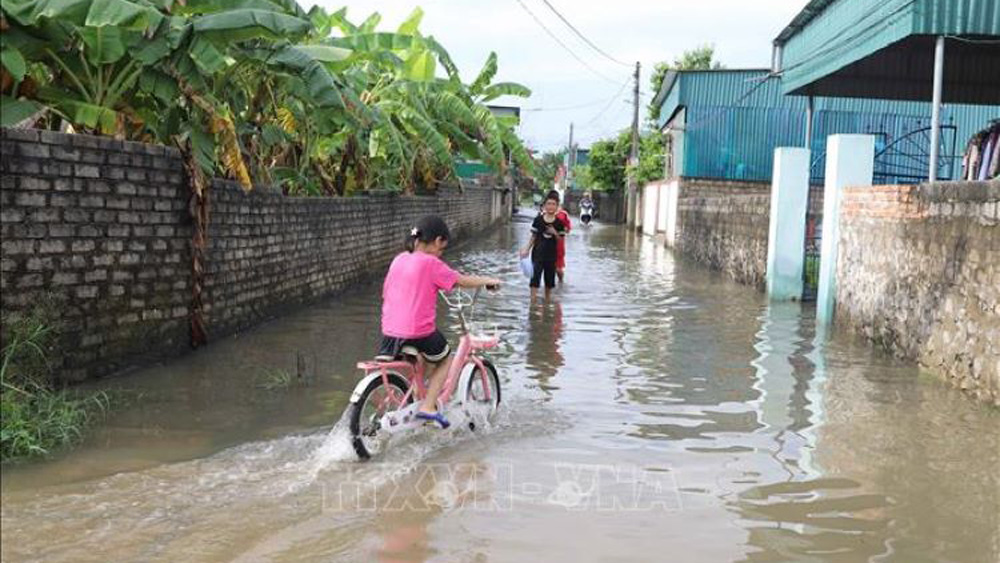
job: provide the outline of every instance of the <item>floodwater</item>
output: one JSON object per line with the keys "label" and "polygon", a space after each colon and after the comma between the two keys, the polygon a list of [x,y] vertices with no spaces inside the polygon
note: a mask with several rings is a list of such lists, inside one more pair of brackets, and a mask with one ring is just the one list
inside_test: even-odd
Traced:
{"label": "floodwater", "polygon": [[135,401],[102,425],[84,445],[53,460],[3,469],[2,561],[810,561],[997,562],[1000,553],[1000,413],[973,402],[914,368],[844,334],[817,335],[811,307],[794,304],[769,306],[761,294],[678,258],[652,241],[607,225],[575,230],[569,239],[569,282],[547,303],[531,305],[513,252],[524,239],[528,224],[520,222],[451,252],[447,258],[462,271],[498,274],[509,282],[499,296],[486,299],[477,316],[505,339],[494,356],[505,385],[501,413],[489,428],[427,431],[395,441],[380,459],[357,462],[338,422],[357,377],[354,362],[373,352],[377,334],[379,283],[276,320],[175,361],[102,384],[128,388]]}

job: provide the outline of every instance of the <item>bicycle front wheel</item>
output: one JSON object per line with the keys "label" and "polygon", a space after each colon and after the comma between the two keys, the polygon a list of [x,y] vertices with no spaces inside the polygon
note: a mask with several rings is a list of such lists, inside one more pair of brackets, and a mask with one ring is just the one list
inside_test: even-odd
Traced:
{"label": "bicycle front wheel", "polygon": [[463,407],[469,419],[469,426],[471,430],[476,430],[476,420],[490,420],[498,409],[501,399],[501,390],[499,376],[495,366],[487,360],[482,361],[485,371],[478,366],[474,367],[463,390]]}

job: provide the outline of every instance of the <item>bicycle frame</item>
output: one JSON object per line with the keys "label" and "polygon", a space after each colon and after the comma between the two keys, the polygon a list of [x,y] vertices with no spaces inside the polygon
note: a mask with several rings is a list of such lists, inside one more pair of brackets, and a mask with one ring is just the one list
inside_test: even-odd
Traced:
{"label": "bicycle frame", "polygon": [[[442,404],[446,404],[453,398],[462,372],[468,365],[478,368],[484,380],[485,399],[490,400],[490,388],[485,379],[488,375],[483,361],[476,352],[497,346],[499,340],[496,335],[488,336],[472,334],[465,316],[465,309],[474,307],[480,292],[478,288],[470,302],[465,303],[462,292],[452,301],[442,292],[441,294],[447,304],[458,312],[462,330],[462,334],[447,374],[439,399]],[[357,363],[357,367],[366,373],[362,381],[367,382],[372,376],[381,377],[386,389],[393,389],[389,384],[389,374],[394,372],[406,378],[409,384],[406,393],[400,397],[387,396],[379,407],[392,406],[390,410],[399,408],[406,404],[411,397],[416,404],[423,400],[427,391],[425,379],[427,364],[423,358],[418,356],[415,363],[405,360],[396,360],[387,362],[375,360]],[[356,402],[357,397],[352,395],[351,402]]]}

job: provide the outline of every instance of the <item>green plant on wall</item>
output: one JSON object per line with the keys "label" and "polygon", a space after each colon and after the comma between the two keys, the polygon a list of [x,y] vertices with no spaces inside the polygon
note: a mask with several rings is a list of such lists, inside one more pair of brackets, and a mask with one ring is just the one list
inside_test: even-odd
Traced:
{"label": "green plant on wall", "polygon": [[48,301],[43,301],[27,314],[11,314],[2,319],[3,342],[0,363],[0,461],[6,462],[49,453],[56,449],[73,444],[80,440],[88,426],[105,415],[112,404],[111,396],[104,392],[90,392],[56,389],[52,381],[52,360],[59,355],[56,348],[57,334],[54,311]]}
{"label": "green plant on wall", "polygon": [[404,190],[429,189],[455,179],[454,162],[460,156],[481,160],[502,171],[509,153],[520,168],[530,171],[532,163],[509,122],[491,115],[485,104],[502,95],[525,96],[531,93],[522,85],[494,81],[498,61],[493,53],[471,85],[463,83],[445,48],[419,30],[423,13],[419,8],[393,32],[378,29],[382,17],[375,13],[359,24],[350,22],[344,9],[330,14],[317,6],[307,12],[292,0],[177,1],[169,0],[1,0],[3,126],[33,119],[36,124],[181,146],[205,174],[229,176],[249,188],[254,182],[279,183],[292,193],[341,195],[373,187]]}

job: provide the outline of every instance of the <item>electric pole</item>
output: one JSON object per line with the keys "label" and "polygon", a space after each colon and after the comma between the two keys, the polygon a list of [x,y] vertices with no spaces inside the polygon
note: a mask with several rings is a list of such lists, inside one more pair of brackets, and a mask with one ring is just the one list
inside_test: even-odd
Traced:
{"label": "electric pole", "polygon": [[571,121],[569,132],[569,141],[566,161],[567,165],[567,172],[565,178],[565,183],[564,190],[568,190],[572,185],[573,167],[575,163],[575,154],[573,142],[574,125]]}
{"label": "electric pole", "polygon": [[631,130],[632,135],[631,142],[631,147],[629,159],[629,172],[627,194],[627,225],[630,227],[635,227],[637,223],[637,185],[636,168],[638,164],[639,146],[639,95],[640,63],[636,62],[634,77],[633,100],[633,118]]}

